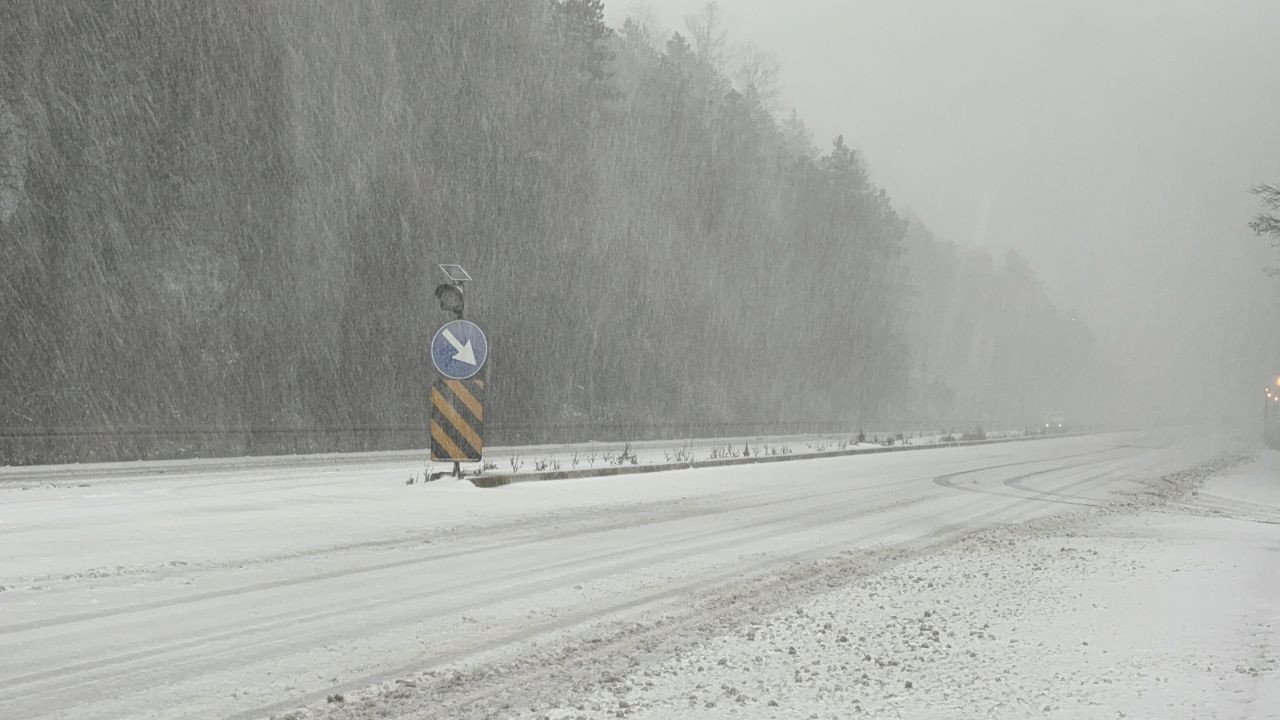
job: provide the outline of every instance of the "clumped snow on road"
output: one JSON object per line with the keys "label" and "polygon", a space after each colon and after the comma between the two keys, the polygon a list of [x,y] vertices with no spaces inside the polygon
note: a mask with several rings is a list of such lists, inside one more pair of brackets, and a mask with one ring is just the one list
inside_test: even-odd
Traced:
{"label": "clumped snow on road", "polygon": [[1203,591],[1218,581],[1240,581],[1218,561],[1187,563],[1152,540],[1103,540],[1046,536],[1029,540],[999,531],[931,558],[917,561],[813,601],[795,611],[772,616],[571,705],[531,715],[550,718],[797,717],[843,718],[851,714],[906,718],[1027,717],[1240,717],[1239,708],[1221,708],[1222,701],[1247,703],[1255,686],[1277,672],[1270,616],[1234,632],[1231,624],[1246,610],[1208,617],[1209,626],[1198,630],[1185,626],[1207,618],[1144,617],[1142,612],[1161,603],[1144,595],[1144,588],[1154,589],[1169,572],[1199,575],[1191,590]]}
{"label": "clumped snow on road", "polygon": [[775,614],[566,706],[535,714],[547,718],[717,718],[724,717],[843,718],[852,715],[913,718],[1024,717],[1280,718],[1280,462],[1274,452],[1249,469],[1214,484],[1236,490],[1233,504],[1249,516],[1238,520],[1222,510],[1219,495],[1206,507],[1197,504],[1198,493],[1167,511],[1053,520],[988,531],[935,555],[923,557],[818,598],[791,612]]}
{"label": "clumped snow on road", "polygon": [[[585,671],[567,686],[562,701],[490,708],[474,716],[561,720],[703,718],[1277,718],[1280,711],[1280,454],[1270,453],[1242,469],[1225,472],[1202,487],[1205,473],[1231,464],[1222,461],[1154,481],[1129,504],[991,529],[813,596],[787,609],[756,617],[726,614],[708,618],[705,641],[677,650],[673,656],[648,663],[633,659],[629,673]],[[334,716],[365,717],[356,707],[331,708]],[[528,687],[526,698],[546,697],[547,688]]]}
{"label": "clumped snow on road", "polygon": [[852,716],[916,718],[1025,717],[1280,718],[1280,462],[1274,452],[1258,463],[1213,485],[1234,488],[1251,518],[1201,516],[1221,512],[1217,498],[1209,508],[1197,507],[1196,496],[1166,511],[1047,520],[1021,527],[998,528],[967,539],[938,554],[917,559],[812,600],[790,612],[777,613],[561,707],[531,712],[527,716],[553,718],[716,718],[731,717],[842,718]]}

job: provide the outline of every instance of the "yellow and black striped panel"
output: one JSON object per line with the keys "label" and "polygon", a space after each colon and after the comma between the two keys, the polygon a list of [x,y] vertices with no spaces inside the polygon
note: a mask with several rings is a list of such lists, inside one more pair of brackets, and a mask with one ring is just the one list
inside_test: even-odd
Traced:
{"label": "yellow and black striped panel", "polygon": [[483,449],[483,380],[468,380],[436,379],[430,390],[430,416],[431,460],[436,461],[480,461]]}

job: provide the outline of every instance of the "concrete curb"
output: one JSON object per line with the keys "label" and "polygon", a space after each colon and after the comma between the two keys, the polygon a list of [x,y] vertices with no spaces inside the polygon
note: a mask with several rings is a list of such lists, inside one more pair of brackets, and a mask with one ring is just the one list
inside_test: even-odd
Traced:
{"label": "concrete curb", "polygon": [[669,463],[645,465],[618,466],[560,471],[472,476],[468,478],[474,486],[481,488],[495,488],[518,483],[652,473],[678,470],[830,458],[898,452],[928,450],[969,446],[996,444],[1082,436],[1089,433],[1071,433],[1069,434],[1042,435],[919,445],[900,445],[871,448],[859,448],[816,453],[759,456],[696,461],[685,463]]}

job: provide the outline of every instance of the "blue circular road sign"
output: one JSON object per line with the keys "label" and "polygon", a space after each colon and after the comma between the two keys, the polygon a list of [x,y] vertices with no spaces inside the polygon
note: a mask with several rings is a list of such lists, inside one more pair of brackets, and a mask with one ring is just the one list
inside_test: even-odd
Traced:
{"label": "blue circular road sign", "polygon": [[483,366],[487,358],[488,348],[487,340],[482,330],[475,324],[466,320],[453,320],[442,326],[434,335],[430,348],[431,355],[434,366],[441,374],[450,379],[461,380],[469,379],[477,374]]}

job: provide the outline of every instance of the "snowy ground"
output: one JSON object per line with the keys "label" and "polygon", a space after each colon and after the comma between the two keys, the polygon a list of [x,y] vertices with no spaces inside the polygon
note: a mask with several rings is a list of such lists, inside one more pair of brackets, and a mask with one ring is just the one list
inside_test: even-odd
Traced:
{"label": "snowy ground", "polygon": [[744,623],[728,622],[723,635],[582,696],[519,716],[559,718],[725,718],[729,717],[870,718],[1280,718],[1280,453],[1270,452],[1244,470],[1211,480],[1207,491],[1168,506],[1096,512],[993,529],[804,602],[798,606]]}
{"label": "snowy ground", "polygon": [[1229,442],[1133,433],[907,453],[544,483],[485,491],[452,481],[406,487],[403,460],[118,474],[109,482],[0,485],[0,718],[21,718],[337,718],[866,717],[1278,718],[1277,659],[1280,655],[1280,457],[1272,453],[1198,483],[1239,453]]}

